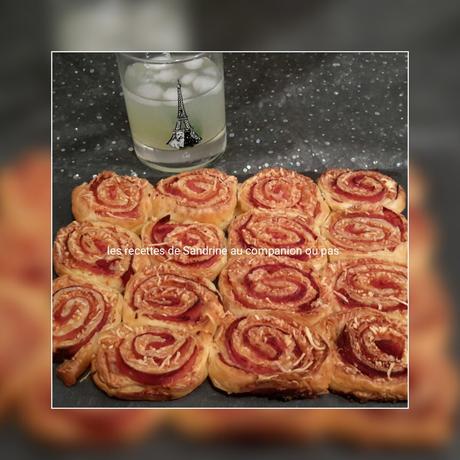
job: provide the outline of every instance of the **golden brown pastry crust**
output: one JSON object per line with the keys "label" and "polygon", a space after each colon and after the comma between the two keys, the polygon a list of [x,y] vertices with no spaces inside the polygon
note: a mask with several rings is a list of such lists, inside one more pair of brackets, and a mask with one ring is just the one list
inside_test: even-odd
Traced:
{"label": "golden brown pastry crust", "polygon": [[408,287],[407,266],[377,259],[363,259],[342,260],[328,265],[325,274],[324,282],[332,289],[331,299],[336,310],[347,311],[354,308],[373,308],[388,313],[397,313],[406,314],[408,305],[407,291]]}
{"label": "golden brown pastry crust", "polygon": [[[71,275],[85,278],[95,283],[99,283],[117,290],[123,290],[126,283],[133,272],[133,256],[128,253],[141,247],[141,241],[135,233],[115,225],[102,222],[89,222],[79,223],[75,221],[67,226],[60,229],[57,234],[54,245],[54,268],[58,275]],[[136,256],[136,264],[139,269],[148,264],[145,256]],[[120,253],[108,254],[108,248],[119,251]]]}
{"label": "golden brown pastry crust", "polygon": [[111,171],[103,171],[91,180],[76,187],[72,193],[72,211],[77,221],[102,221],[121,226],[138,233],[142,226],[152,214],[152,202],[154,190],[151,184],[145,179],[129,176],[121,176]]}
{"label": "golden brown pastry crust", "polygon": [[407,400],[407,369],[408,361],[406,321],[403,316],[391,316],[373,309],[363,308],[356,308],[344,313],[332,315],[325,320],[324,325],[333,343],[331,353],[333,368],[330,389],[340,393],[352,395],[361,400]]}
{"label": "golden brown pastry crust", "polygon": [[92,362],[93,378],[96,385],[110,396],[130,400],[145,400],[160,401],[180,398],[190,393],[202,383],[207,377],[207,361],[211,338],[209,334],[201,332],[191,333],[167,327],[139,326],[132,327],[125,325],[120,326],[107,332],[101,336],[98,350]]}
{"label": "golden brown pastry crust", "polygon": [[313,180],[294,171],[277,167],[264,169],[244,182],[240,187],[238,193],[238,203],[240,212],[245,212],[255,208],[263,210],[278,210],[298,212],[314,220],[315,225],[320,225],[325,219],[330,211],[317,186]]}
{"label": "golden brown pastry crust", "polygon": [[344,211],[333,211],[322,226],[321,233],[325,240],[325,246],[330,249],[329,257],[330,261],[353,258],[376,258],[407,265],[407,221],[405,217],[390,210],[383,208],[379,210],[365,210],[355,209]]}
{"label": "golden brown pastry crust", "polygon": [[327,262],[327,255],[322,238],[314,228],[314,223],[312,219],[294,212],[278,211],[262,211],[254,209],[239,215],[232,222],[228,231],[228,240],[229,256],[242,255],[254,252],[260,255],[283,255],[298,261],[308,267],[313,267],[317,270],[323,269]]}
{"label": "golden brown pastry crust", "polygon": [[213,334],[223,315],[223,308],[219,300],[219,294],[213,283],[207,279],[177,268],[171,265],[164,264],[153,267],[149,267],[135,274],[128,283],[124,294],[125,304],[123,315],[124,323],[132,326],[145,324],[155,326],[160,326],[166,324],[170,327],[181,330],[198,331],[206,331]]}
{"label": "golden brown pastry crust", "polygon": [[98,337],[101,332],[120,323],[124,303],[123,298],[119,292],[90,282],[82,278],[65,275],[54,280],[53,285],[53,353],[66,359],[59,366],[57,372],[58,377],[68,386],[74,385],[79,377],[87,369],[96,350]]}
{"label": "golden brown pastry crust", "polygon": [[[152,254],[147,255],[150,264],[154,266],[159,264],[166,263],[211,280],[215,279],[226,264],[227,259],[225,235],[221,229],[214,225],[188,221],[181,223],[176,222],[166,216],[161,219],[148,221],[141,231],[142,247],[151,249]],[[134,264],[137,271],[137,257]]]}
{"label": "golden brown pastry crust", "polygon": [[[97,283],[125,291],[126,304],[117,291],[110,294],[117,299],[117,319],[81,347],[69,369],[57,371],[72,384],[91,358],[94,383],[110,396],[124,399],[160,401],[183,397],[203,382],[208,372],[215,386],[228,393],[268,394],[279,397],[306,397],[327,392],[328,388],[366,400],[403,400],[407,398],[405,310],[398,296],[382,293],[383,309],[398,302],[398,308],[388,314],[369,308],[346,308],[343,297],[375,308],[375,285],[372,302],[363,297],[363,290],[343,293],[334,287],[344,270],[350,270],[360,263],[404,269],[407,251],[407,223],[404,217],[387,208],[404,209],[406,193],[391,179],[378,173],[333,170],[320,177],[322,192],[310,178],[282,168],[268,168],[243,183],[238,193],[240,215],[234,219],[237,196],[237,179],[214,169],[202,169],[162,179],[154,189],[144,180],[102,171],[94,180],[75,189],[72,196],[74,215],[85,222],[74,222],[59,231],[56,238],[54,259],[57,273],[66,275],[55,281],[70,279],[109,292],[109,287],[97,287]],[[217,292],[211,282],[226,264],[226,256],[220,255],[211,261],[209,256],[183,254],[146,256],[140,249],[173,247],[226,248],[223,231],[234,217],[229,233],[229,249],[252,245],[256,248],[309,243],[308,230],[316,247],[326,249],[334,264],[327,267],[325,255],[314,260],[297,260],[291,257],[233,256],[219,277],[219,288],[227,312],[224,316]],[[382,179],[384,192],[371,206],[353,203],[358,200],[341,201],[326,189],[332,176],[339,171],[353,181],[355,193],[364,184],[363,196]],[[371,343],[371,351],[383,358],[365,364],[348,361],[353,342],[365,328],[366,340],[377,334],[383,348]],[[98,211],[110,222],[101,222],[95,210],[96,192],[111,205]],[[137,253],[107,255],[107,246],[115,248],[130,248]],[[142,227],[142,242],[132,231],[112,223],[112,217],[136,232]],[[379,278],[378,289],[395,291]],[[359,274],[353,280],[361,289],[363,280]],[[119,216],[112,205],[120,205],[123,210]],[[119,325],[121,308],[124,323]],[[335,210],[331,214],[326,199]],[[136,186],[146,190],[145,196]]]}
{"label": "golden brown pastry crust", "polygon": [[403,211],[406,205],[406,195],[404,189],[392,178],[376,171],[364,170],[336,169],[331,169],[322,174],[318,180],[318,185],[329,207],[334,210],[346,210],[351,208],[380,207],[385,207],[399,213]]}
{"label": "golden brown pastry crust", "polygon": [[237,178],[216,169],[204,168],[186,172],[160,180],[156,186],[156,192],[153,202],[153,215],[158,218],[170,215],[171,219],[178,222],[195,221],[215,225],[222,229],[227,227],[234,215],[237,202]]}
{"label": "golden brown pastry crust", "polygon": [[239,256],[231,259],[220,275],[218,284],[225,309],[237,315],[258,314],[262,316],[275,313],[283,313],[303,324],[311,325],[332,312],[329,296],[329,289],[322,281],[321,276],[297,261],[284,257],[252,256]]}
{"label": "golden brown pastry crust", "polygon": [[317,329],[309,328],[293,321],[285,315],[274,316],[270,315],[252,315],[237,317],[228,313],[222,324],[218,329],[213,342],[209,358],[209,375],[214,386],[228,393],[246,393],[267,394],[279,397],[288,397],[309,396],[326,393],[330,380],[331,364],[328,345]]}

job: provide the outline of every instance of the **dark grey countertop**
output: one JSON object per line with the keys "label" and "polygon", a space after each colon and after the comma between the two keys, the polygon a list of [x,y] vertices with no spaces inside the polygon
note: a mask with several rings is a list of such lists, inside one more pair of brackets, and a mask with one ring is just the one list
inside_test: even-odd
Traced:
{"label": "dark grey countertop", "polygon": [[[241,178],[255,173],[264,167],[277,165],[298,170],[315,177],[325,169],[340,167],[379,169],[391,174],[405,186],[407,165],[407,62],[405,53],[276,54],[270,53],[225,54],[226,109],[228,142],[227,152],[211,165]],[[54,53],[53,58],[53,231],[71,222],[70,195],[72,188],[104,169],[112,169],[119,173],[137,175],[155,182],[165,174],[147,168],[138,161],[134,153],[114,54],[103,53],[90,54]],[[53,384],[53,402],[55,407],[130,406],[207,407],[364,407],[359,403],[333,394],[310,400],[296,400],[287,402],[252,396],[229,397],[217,391],[207,382],[187,397],[174,402],[160,403],[119,401],[108,397],[96,388],[89,379],[72,388],[66,388],[55,376]],[[366,406],[388,407],[388,404],[375,403]],[[405,404],[394,404],[390,407],[404,407]]]}
{"label": "dark grey countertop", "polygon": [[[390,170],[403,169],[407,166],[407,62],[405,53],[344,53],[340,54],[270,53],[226,54],[224,59],[228,142],[227,152],[212,165],[232,174],[252,174],[268,165],[278,165],[302,171],[318,172],[333,167],[370,168]],[[111,168],[122,173],[133,173],[153,179],[163,174],[148,169],[137,160],[134,153],[114,54],[54,54],[53,61],[53,129],[54,181],[56,186],[68,184],[73,185],[89,178],[103,168]]]}

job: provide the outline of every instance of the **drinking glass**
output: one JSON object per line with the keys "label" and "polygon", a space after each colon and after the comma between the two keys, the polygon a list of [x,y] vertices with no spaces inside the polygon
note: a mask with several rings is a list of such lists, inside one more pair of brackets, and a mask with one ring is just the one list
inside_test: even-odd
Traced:
{"label": "drinking glass", "polygon": [[176,172],[200,167],[216,159],[226,149],[226,135],[223,60],[221,53],[119,53],[118,62],[126,107],[136,155],[145,164],[152,168],[169,172]]}

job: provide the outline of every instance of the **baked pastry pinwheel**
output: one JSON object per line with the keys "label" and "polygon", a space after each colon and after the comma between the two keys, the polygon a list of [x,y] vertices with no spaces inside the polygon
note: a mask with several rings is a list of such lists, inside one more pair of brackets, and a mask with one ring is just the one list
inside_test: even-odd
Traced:
{"label": "baked pastry pinwheel", "polygon": [[402,316],[396,317],[385,314],[373,309],[363,308],[356,308],[347,312],[330,316],[325,321],[325,327],[334,344],[332,351],[333,371],[330,386],[332,390],[340,393],[352,395],[361,400],[407,400],[407,373],[408,359],[406,322]]}
{"label": "baked pastry pinwheel", "polygon": [[315,224],[321,224],[329,213],[329,209],[322,196],[317,186],[313,180],[294,171],[281,168],[267,168],[248,179],[240,186],[238,197],[239,208],[241,212],[245,212],[255,208],[263,210],[280,210],[297,212],[305,215],[314,220]]}
{"label": "baked pastry pinwheel", "polygon": [[219,300],[219,294],[213,283],[207,279],[179,269],[171,265],[164,264],[153,267],[149,267],[135,274],[127,284],[124,296],[126,302],[123,314],[123,322],[130,325],[146,324],[156,326],[167,324],[172,327],[183,330],[196,330],[207,331],[213,334],[223,315],[223,308]]}
{"label": "baked pastry pinwheel", "polygon": [[319,270],[327,264],[327,250],[323,247],[322,239],[312,227],[312,220],[298,213],[281,211],[266,211],[252,210],[238,216],[232,221],[228,231],[229,256],[255,253],[261,255],[287,256],[314,268]]}
{"label": "baked pastry pinwheel", "polygon": [[325,240],[325,244],[330,251],[329,256],[331,261],[350,258],[362,257],[377,258],[403,264],[407,264],[407,222],[405,217],[385,208],[378,210],[361,210],[335,211],[330,214],[323,226],[321,232]]}
{"label": "baked pastry pinwheel", "polygon": [[152,199],[154,191],[152,186],[146,179],[130,176],[121,176],[111,171],[102,171],[88,183],[84,183],[74,188],[72,195],[72,211],[77,221],[102,221],[112,223],[136,232],[140,231],[141,227],[152,214]]}
{"label": "baked pastry pinwheel", "polygon": [[216,169],[204,168],[179,174],[160,180],[156,186],[156,193],[153,203],[154,210],[153,215],[159,218],[169,214],[172,220],[180,222],[191,220],[204,223],[213,224],[223,229],[227,227],[234,215],[237,199],[237,178]]}
{"label": "baked pastry pinwheel", "polygon": [[[167,263],[209,279],[214,280],[225,265],[227,260],[225,235],[221,229],[215,225],[196,222],[179,223],[171,220],[168,215],[161,219],[148,222],[143,228],[141,235],[143,248],[149,248],[148,260],[153,265]],[[134,266],[137,270],[137,259]]]}
{"label": "baked pastry pinwheel", "polygon": [[327,266],[325,283],[333,289],[332,298],[334,303],[340,310],[345,311],[349,309],[365,307],[372,308],[389,313],[397,312],[405,314],[408,306],[407,292],[408,288],[408,280],[407,267],[403,265],[376,259],[350,259],[331,264]]}
{"label": "baked pastry pinwheel", "polygon": [[211,339],[211,335],[203,332],[192,333],[165,326],[158,327],[150,326],[134,326],[121,325],[107,332],[100,338],[99,347],[92,363],[93,379],[96,385],[110,396],[130,400],[147,400],[158,401],[176,399],[187,395],[200,385],[207,378],[207,361]]}
{"label": "baked pastry pinwheel", "polygon": [[124,302],[120,292],[90,282],[84,279],[65,275],[54,280],[53,285],[53,352],[59,358],[64,358],[57,371],[58,377],[68,386],[75,384],[80,376],[90,365],[92,356],[97,348],[98,335],[104,330],[120,323]]}
{"label": "baked pastry pinwheel", "polygon": [[321,175],[318,181],[318,185],[325,198],[328,205],[334,210],[346,210],[353,207],[385,207],[396,212],[401,212],[405,209],[406,195],[404,189],[392,178],[377,171],[363,170],[337,169],[331,169]]}
{"label": "baked pastry pinwheel", "polygon": [[[57,234],[54,245],[54,266],[58,275],[68,274],[87,278],[95,283],[99,283],[118,290],[122,290],[133,272],[133,260],[135,251],[141,247],[141,241],[135,233],[116,225],[100,222],[87,222],[79,223],[75,221],[67,226],[60,229]],[[139,269],[148,264],[146,256],[136,255],[136,264]]]}
{"label": "baked pastry pinwheel", "polygon": [[269,314],[286,314],[303,324],[312,324],[330,313],[331,307],[328,297],[328,290],[318,275],[298,261],[284,257],[254,256],[240,256],[231,259],[219,277],[219,288],[225,308],[236,315],[257,314],[263,316]]}
{"label": "baked pastry pinwheel", "polygon": [[211,350],[209,360],[209,375],[213,384],[218,388],[228,393],[252,393],[273,395],[279,397],[288,397],[311,396],[327,392],[330,379],[331,364],[328,344],[316,330],[299,324],[286,317],[277,317],[269,315],[251,315],[237,317],[227,313],[222,325],[218,329]]}

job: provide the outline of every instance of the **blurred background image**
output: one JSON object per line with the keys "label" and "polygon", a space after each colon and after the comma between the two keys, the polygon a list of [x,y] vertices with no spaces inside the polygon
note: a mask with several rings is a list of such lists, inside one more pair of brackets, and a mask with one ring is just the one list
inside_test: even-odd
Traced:
{"label": "blurred background image", "polygon": [[[460,271],[458,236],[460,225],[457,209],[460,133],[457,103],[460,91],[460,63],[458,59],[460,5],[453,1],[402,1],[370,2],[364,0],[288,2],[280,6],[279,2],[221,2],[176,0],[167,2],[121,1],[31,2],[26,6],[11,2],[2,6],[3,55],[0,92],[1,121],[0,230],[3,236],[0,262],[0,404],[2,454],[26,458],[79,455],[149,458],[153,455],[190,456],[262,456],[266,457],[319,455],[325,458],[384,458],[388,456],[457,458],[460,450],[457,419],[458,355],[458,275]],[[410,50],[410,234],[411,394],[409,411],[254,411],[98,411],[49,409],[50,390],[49,347],[50,215],[50,50],[201,49],[213,50]]]}

